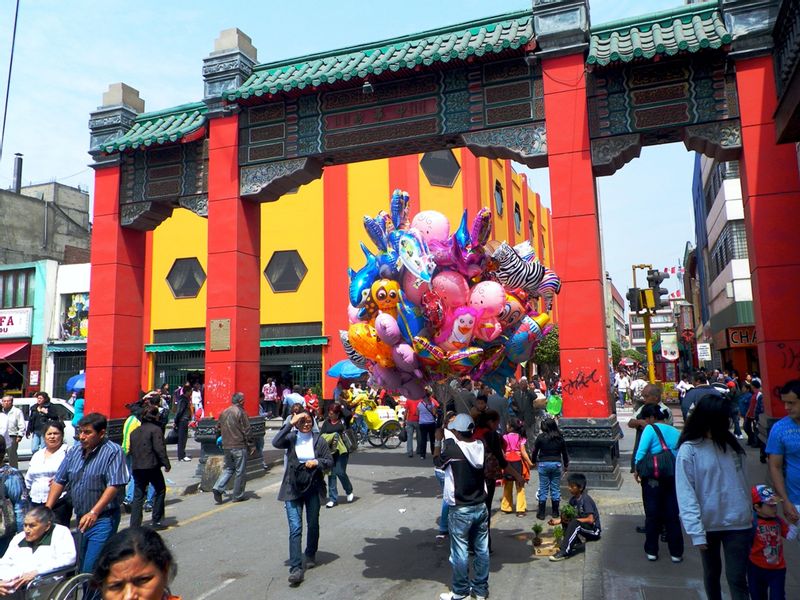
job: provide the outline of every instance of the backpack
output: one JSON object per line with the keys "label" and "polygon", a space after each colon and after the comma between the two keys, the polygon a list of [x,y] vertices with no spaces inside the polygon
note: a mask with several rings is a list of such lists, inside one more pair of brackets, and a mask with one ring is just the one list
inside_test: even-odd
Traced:
{"label": "backpack", "polygon": [[16,515],[13,504],[7,495],[4,483],[4,478],[0,478],[0,538],[12,538],[17,532],[17,526]]}

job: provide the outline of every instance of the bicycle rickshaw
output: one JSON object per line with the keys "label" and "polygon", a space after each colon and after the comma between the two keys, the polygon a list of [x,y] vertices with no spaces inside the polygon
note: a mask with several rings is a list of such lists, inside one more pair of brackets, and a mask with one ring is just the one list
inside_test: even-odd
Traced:
{"label": "bicycle rickshaw", "polygon": [[[367,442],[374,447],[383,447],[391,449],[399,447],[402,428],[395,410],[388,406],[379,406],[371,399],[360,402],[356,410],[356,414],[362,417],[363,421],[360,426],[356,427],[359,443]],[[355,423],[360,423],[357,418]]]}

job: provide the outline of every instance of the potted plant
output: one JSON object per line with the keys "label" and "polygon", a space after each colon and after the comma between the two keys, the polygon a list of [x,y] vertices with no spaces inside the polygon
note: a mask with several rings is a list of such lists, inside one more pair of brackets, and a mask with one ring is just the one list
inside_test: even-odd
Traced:
{"label": "potted plant", "polygon": [[575,508],[569,504],[565,504],[562,508],[561,506],[560,515],[562,524],[567,524],[571,520],[577,517],[577,512]]}
{"label": "potted plant", "polygon": [[554,527],[553,532],[554,541],[556,546],[560,546],[564,536],[564,531],[562,525],[558,525]]}
{"label": "potted plant", "polygon": [[539,546],[542,544],[542,540],[541,535],[543,531],[543,525],[539,523],[535,523],[531,528],[534,534],[533,543],[534,546]]}

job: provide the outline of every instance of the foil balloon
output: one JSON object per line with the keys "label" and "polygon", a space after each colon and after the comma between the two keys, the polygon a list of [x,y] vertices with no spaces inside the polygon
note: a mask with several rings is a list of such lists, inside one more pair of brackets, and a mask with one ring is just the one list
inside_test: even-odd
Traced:
{"label": "foil balloon", "polygon": [[402,289],[408,301],[409,301],[417,305],[421,304],[423,293],[430,289],[430,285],[418,278],[408,271],[404,271],[402,278]]}
{"label": "foil balloon", "polygon": [[347,314],[348,312],[348,319],[349,323],[356,323],[362,320],[360,316],[360,309],[355,307],[351,304],[348,303]]}
{"label": "foil balloon", "polygon": [[400,260],[405,268],[416,277],[424,282],[430,282],[436,265],[427,245],[421,234],[416,229],[410,229],[400,233],[397,243],[397,250]]}
{"label": "foil balloon", "polygon": [[371,286],[379,276],[379,269],[375,255],[371,253],[362,242],[361,247],[366,259],[366,264],[358,271],[349,270],[350,285],[349,286],[349,294],[350,304],[356,307],[360,307],[369,299]]}
{"label": "foil balloon", "polygon": [[548,314],[544,313],[532,317],[528,315],[524,316],[515,332],[509,336],[508,342],[505,345],[505,355],[507,360],[518,364],[529,360],[535,347],[545,334],[545,327],[550,320]]}
{"label": "foil balloon", "polygon": [[390,201],[391,220],[394,230],[408,229],[409,225],[409,217],[408,213],[409,197],[408,193],[395,188]]}
{"label": "foil balloon", "polygon": [[367,362],[364,356],[357,352],[352,346],[349,341],[348,332],[340,329],[339,334],[340,340],[347,356],[350,361],[358,367],[362,368],[367,368]]}
{"label": "foil balloon", "polygon": [[505,304],[506,296],[505,290],[499,283],[492,281],[484,281],[475,285],[471,290],[468,305],[475,310],[482,311],[475,334],[478,339],[489,342],[498,337],[502,332],[502,327],[497,317],[499,316]]}
{"label": "foil balloon", "polygon": [[452,375],[464,375],[479,363],[483,355],[483,350],[474,346],[452,352],[448,352],[425,338],[417,336],[414,340],[413,346],[421,363],[433,380],[440,381]]}
{"label": "foil balloon", "polygon": [[552,309],[552,304],[554,295],[559,293],[561,288],[561,281],[557,274],[548,268],[545,268],[545,273],[541,282],[536,290],[536,295],[538,295],[545,299],[546,307],[548,311]]}
{"label": "foil balloon", "polygon": [[432,280],[431,285],[432,290],[437,293],[447,307],[454,308],[465,305],[469,294],[469,286],[464,276],[457,272],[452,270],[443,270],[435,275]]}
{"label": "foil balloon", "polygon": [[402,291],[400,294],[400,301],[398,304],[398,312],[397,321],[400,331],[402,337],[406,343],[412,343],[414,337],[421,334],[425,328],[425,321],[420,308],[411,303],[406,299],[405,295]]}
{"label": "foil balloon", "polygon": [[510,328],[515,328],[525,315],[527,311],[527,294],[522,290],[516,290],[506,293],[505,303],[498,317],[504,332]]}
{"label": "foil balloon", "polygon": [[348,338],[350,343],[355,350],[366,358],[384,367],[393,367],[394,363],[391,357],[391,348],[385,343],[378,338],[376,330],[373,326],[365,323],[357,323],[349,325],[348,334]]}
{"label": "foil balloon", "polygon": [[441,333],[435,340],[443,350],[449,351],[462,350],[470,346],[479,317],[481,313],[472,308],[462,306],[453,310],[448,312],[445,318]]}
{"label": "foil balloon", "polygon": [[450,223],[446,216],[437,211],[431,210],[426,210],[418,213],[411,221],[411,227],[419,231],[425,242],[429,244],[433,241],[437,241],[441,242],[447,240],[450,234]]}
{"label": "foil balloon", "polygon": [[444,304],[440,296],[434,290],[423,294],[421,305],[423,315],[426,320],[431,326],[433,330],[438,331],[443,325],[445,317],[445,309]]}
{"label": "foil balloon", "polygon": [[531,294],[535,293],[545,274],[545,267],[535,260],[526,261],[507,243],[503,242],[493,253],[492,258],[497,262],[498,266],[494,274],[498,281],[508,289],[521,288]]}
{"label": "foil balloon", "polygon": [[400,289],[399,285],[396,281],[389,279],[379,279],[372,284],[371,289],[371,297],[378,310],[389,314],[396,319],[397,313],[397,306],[400,300]]}

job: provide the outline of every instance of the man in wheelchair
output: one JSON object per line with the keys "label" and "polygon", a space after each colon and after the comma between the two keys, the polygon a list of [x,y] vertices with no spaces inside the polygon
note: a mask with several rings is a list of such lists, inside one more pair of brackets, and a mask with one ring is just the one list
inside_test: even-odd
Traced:
{"label": "man in wheelchair", "polygon": [[24,587],[38,576],[74,566],[76,559],[76,549],[72,534],[68,528],[55,523],[53,512],[45,506],[36,506],[27,512],[24,518],[23,525],[24,530],[13,537],[7,551],[0,561],[0,596],[7,596]]}

